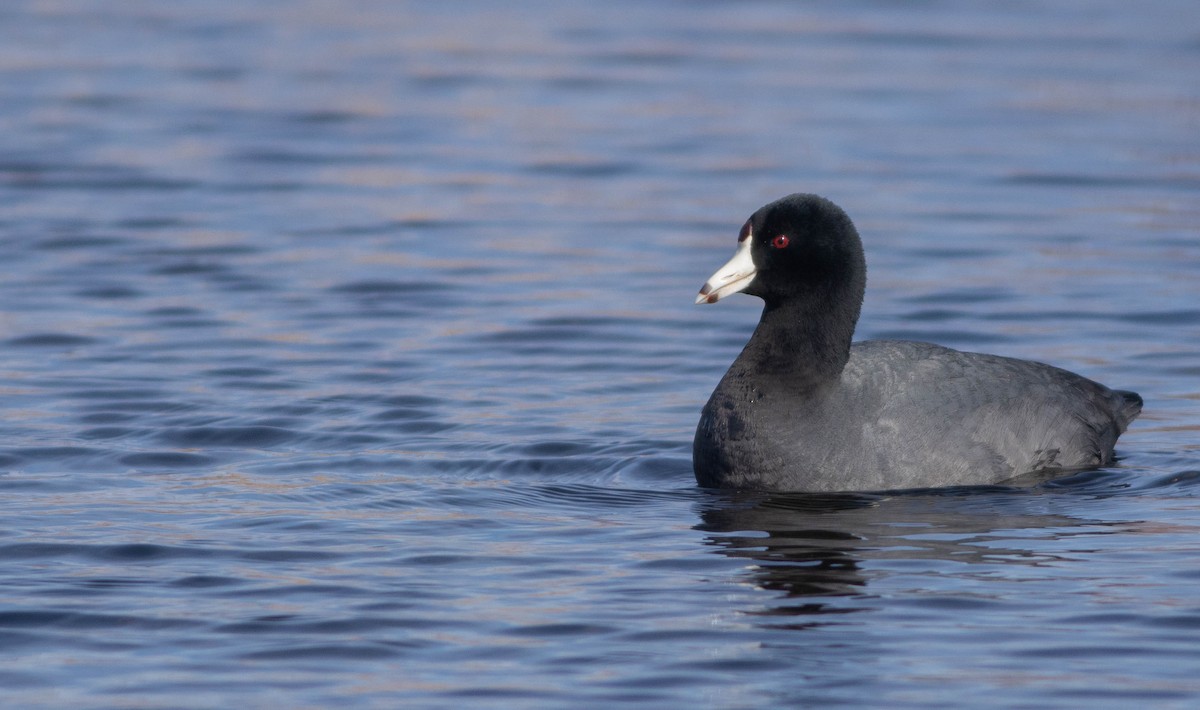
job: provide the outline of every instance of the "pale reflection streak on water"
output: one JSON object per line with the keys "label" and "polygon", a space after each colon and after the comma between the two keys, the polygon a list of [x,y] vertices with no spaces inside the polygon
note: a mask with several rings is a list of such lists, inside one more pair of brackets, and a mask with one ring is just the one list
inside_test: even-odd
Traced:
{"label": "pale reflection streak on water", "polygon": [[[62,3],[0,8],[0,326],[0,698],[13,706],[371,706],[756,705],[1035,706],[1195,704],[1195,587],[1199,337],[1195,129],[1200,47],[1186,21],[1191,5],[1163,0],[1143,5],[892,7],[867,2],[803,8],[769,2],[642,5],[538,4],[500,11],[487,5]],[[822,191],[851,211],[867,245],[871,281],[859,335],[918,338],[1052,362],[1142,394],[1148,403],[1111,469],[1017,487],[842,496],[754,496],[696,490],[690,475],[690,433],[701,403],[746,338],[760,307],[750,298],[693,308],[699,283],[732,253],[737,225],[757,206],[792,190]]]}

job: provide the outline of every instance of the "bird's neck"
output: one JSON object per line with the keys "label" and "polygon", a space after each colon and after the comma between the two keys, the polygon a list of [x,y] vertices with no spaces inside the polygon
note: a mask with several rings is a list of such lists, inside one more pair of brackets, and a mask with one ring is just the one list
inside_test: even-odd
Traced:
{"label": "bird's neck", "polygon": [[766,304],[756,330],[736,362],[740,368],[788,382],[790,386],[810,390],[832,383],[838,379],[848,359],[860,302],[853,299],[849,303],[831,298],[793,299],[783,304]]}

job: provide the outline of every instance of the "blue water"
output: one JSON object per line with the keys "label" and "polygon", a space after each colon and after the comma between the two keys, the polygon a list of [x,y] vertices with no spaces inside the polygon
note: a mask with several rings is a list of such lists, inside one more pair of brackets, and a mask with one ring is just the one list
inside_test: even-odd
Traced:
{"label": "blue water", "polygon": [[[1194,0],[991,3],[577,2],[482,3],[89,2],[6,2],[0,9],[0,697],[3,707],[790,707],[1196,707],[1200,694],[1200,18]],[[858,337],[905,337],[1050,362],[1145,397],[1146,411],[1119,443],[1117,465],[1056,480],[975,489],[844,495],[740,495],[695,487],[689,449],[699,408],[754,326],[760,303],[745,296],[697,308],[694,292],[732,253],[739,225],[760,205],[795,190],[824,193],[855,217],[867,248],[870,285]]]}

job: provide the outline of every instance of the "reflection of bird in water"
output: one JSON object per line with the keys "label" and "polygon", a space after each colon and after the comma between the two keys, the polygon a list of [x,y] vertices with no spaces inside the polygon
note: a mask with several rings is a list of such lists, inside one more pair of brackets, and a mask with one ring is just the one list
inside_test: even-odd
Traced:
{"label": "reflection of bird in water", "polygon": [[[764,608],[743,611],[747,614],[769,616],[801,616],[851,613],[870,609],[871,585],[889,575],[910,573],[918,563],[927,584],[931,567],[1000,564],[1040,565],[1054,559],[1029,547],[1015,547],[1014,541],[1064,534],[1064,530],[1092,525],[1089,521],[1054,515],[1031,514],[1023,509],[1029,499],[1021,489],[985,489],[973,488],[896,495],[717,493],[700,513],[702,521],[696,528],[710,533],[709,543],[726,555],[754,562],[747,573],[755,587],[784,594],[784,598]],[[1045,535],[1029,534],[1044,529]]]}

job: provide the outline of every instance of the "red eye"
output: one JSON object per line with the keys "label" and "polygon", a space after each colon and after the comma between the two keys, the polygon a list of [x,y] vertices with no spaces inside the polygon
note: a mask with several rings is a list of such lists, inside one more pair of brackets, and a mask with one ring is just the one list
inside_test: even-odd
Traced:
{"label": "red eye", "polygon": [[789,236],[782,234],[774,237],[771,243],[774,248],[779,249],[787,248],[790,242]]}

